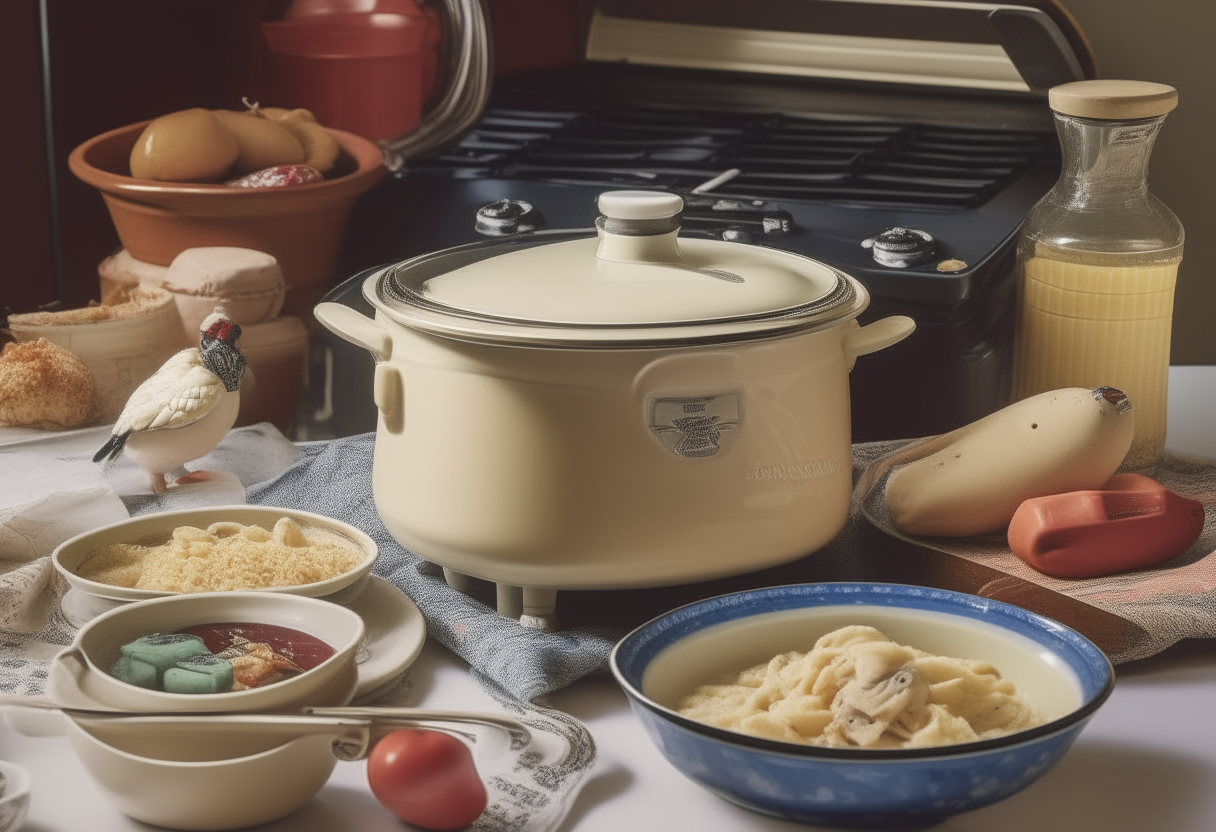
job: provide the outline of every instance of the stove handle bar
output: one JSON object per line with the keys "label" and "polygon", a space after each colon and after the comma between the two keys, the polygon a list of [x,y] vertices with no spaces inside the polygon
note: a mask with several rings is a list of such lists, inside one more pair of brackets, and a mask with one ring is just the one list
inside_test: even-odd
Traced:
{"label": "stove handle bar", "polygon": [[1042,93],[1059,84],[1087,79],[1087,74],[1072,45],[1055,21],[1041,9],[1004,7],[992,10],[988,15],[988,19],[1010,60],[1032,92]]}
{"label": "stove handle bar", "polygon": [[593,12],[584,47],[585,58],[592,62],[618,62],[877,82],[1041,92],[1056,83],[1092,77],[1096,71],[1092,49],[1073,16],[1056,0],[750,0],[593,0]]}
{"label": "stove handle bar", "polygon": [[416,128],[405,135],[380,143],[386,166],[394,174],[401,175],[411,159],[437,153],[458,142],[481,116],[490,95],[493,79],[493,47],[489,16],[482,0],[440,0],[439,5],[444,13],[444,28],[446,65],[443,69],[444,92],[437,104],[425,114]]}

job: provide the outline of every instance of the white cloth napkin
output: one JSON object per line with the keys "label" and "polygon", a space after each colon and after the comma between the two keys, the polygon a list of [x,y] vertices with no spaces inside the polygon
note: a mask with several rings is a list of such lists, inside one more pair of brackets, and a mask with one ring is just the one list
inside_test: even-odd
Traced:
{"label": "white cloth napkin", "polygon": [[75,536],[150,510],[245,503],[245,487],[279,475],[298,459],[299,451],[269,423],[231,431],[221,447],[191,465],[192,469],[206,469],[221,472],[215,480],[183,487],[159,498],[151,494],[146,474],[123,458],[102,466],[91,461],[110,433],[108,426],[60,432],[0,428],[0,694],[41,694],[48,661],[73,639],[75,629],[64,616],[59,602],[67,586],[55,573],[50,556],[57,546]]}
{"label": "white cloth napkin", "polygon": [[[428,631],[470,663],[474,677],[509,712],[532,729],[534,742],[509,771],[495,772],[486,782],[491,804],[472,829],[499,832],[551,832],[562,823],[595,756],[595,743],[581,722],[544,706],[542,696],[602,667],[613,640],[595,635],[588,650],[570,650],[565,636],[531,631],[445,585],[436,568],[400,547],[380,525],[371,494],[372,434],[329,442],[293,444],[268,423],[230,431],[217,448],[188,467],[216,472],[210,481],[171,488],[168,494],[152,495],[146,474],[121,456],[102,466],[91,461],[109,433],[105,428],[56,434],[0,433],[0,583],[0,695],[42,695],[49,661],[73,639],[75,631],[61,610],[66,584],[55,572],[49,558],[56,546],[75,535],[137,515],[202,506],[253,503],[309,510],[355,523],[376,538],[382,552],[375,571],[411,596],[428,620]],[[404,704],[393,699],[408,691],[408,682],[378,697],[374,704]],[[449,639],[447,633],[492,633],[493,640]]]}
{"label": "white cloth napkin", "polygon": [[2,454],[5,475],[0,476],[0,628],[16,632],[33,633],[49,627],[56,605],[46,602],[54,575],[48,555],[61,543],[81,533],[127,519],[126,506],[103,480],[100,471],[81,470],[81,466],[29,451]]}

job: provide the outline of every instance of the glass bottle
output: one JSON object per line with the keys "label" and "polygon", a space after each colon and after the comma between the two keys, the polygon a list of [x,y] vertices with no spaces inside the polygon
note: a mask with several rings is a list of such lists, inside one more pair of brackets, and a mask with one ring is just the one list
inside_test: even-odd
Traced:
{"label": "glass bottle", "polygon": [[1147,179],[1151,149],[1167,114],[1177,105],[1178,92],[1170,86],[1138,81],[1088,80],[1053,87],[1048,93],[1063,153],[1061,178],[1027,215],[1018,243],[1018,301],[1013,390],[1014,400],[1063,387],[1117,387],[1126,393],[1134,407],[1135,435],[1123,467],[1132,470],[1150,466],[1162,457],[1166,426],[1166,399],[1174,289],[1184,241],[1184,229],[1175,215],[1148,190]]}

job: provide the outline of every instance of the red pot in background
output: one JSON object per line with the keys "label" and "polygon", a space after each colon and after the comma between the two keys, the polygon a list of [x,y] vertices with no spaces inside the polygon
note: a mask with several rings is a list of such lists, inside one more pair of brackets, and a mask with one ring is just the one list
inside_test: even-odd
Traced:
{"label": "red pot in background", "polygon": [[384,0],[368,11],[367,4],[335,0],[304,0],[294,3],[282,20],[260,24],[270,53],[267,105],[309,108],[321,123],[379,142],[406,134],[416,127],[436,81],[440,37],[439,18],[432,8],[424,12],[413,0]]}

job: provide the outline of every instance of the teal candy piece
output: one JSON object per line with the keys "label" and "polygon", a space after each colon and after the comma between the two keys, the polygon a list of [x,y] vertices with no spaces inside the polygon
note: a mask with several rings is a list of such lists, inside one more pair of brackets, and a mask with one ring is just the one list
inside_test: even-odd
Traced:
{"label": "teal candy piece", "polygon": [[194,635],[174,633],[164,634],[158,633],[142,637],[121,647],[121,653],[154,666],[159,674],[185,660],[208,651],[202,639]]}
{"label": "teal candy piece", "polygon": [[120,647],[121,655],[110,674],[118,678],[139,686],[157,690],[163,689],[163,673],[178,663],[203,653],[210,655],[202,639],[194,635],[174,633],[165,634],[157,633],[141,637]]}
{"label": "teal candy piece", "polygon": [[127,655],[123,655],[116,661],[111,670],[111,675],[126,683],[149,689],[158,689],[158,673],[156,668],[150,664]]}
{"label": "teal candy piece", "polygon": [[163,690],[170,693],[193,694],[203,694],[229,691],[233,683],[233,668],[229,662],[207,652],[178,663],[176,667],[165,670],[163,677]]}

